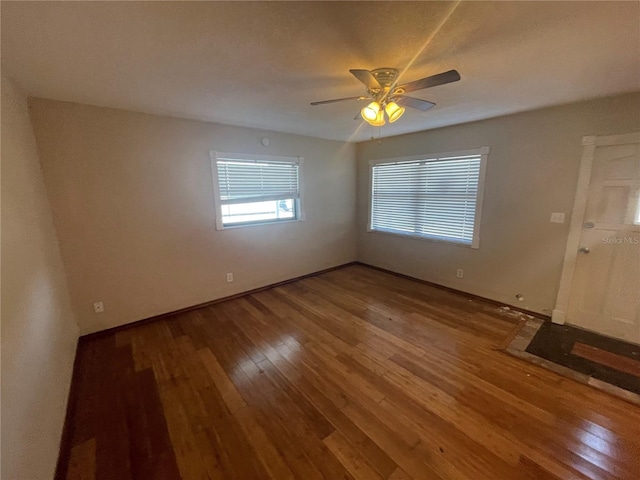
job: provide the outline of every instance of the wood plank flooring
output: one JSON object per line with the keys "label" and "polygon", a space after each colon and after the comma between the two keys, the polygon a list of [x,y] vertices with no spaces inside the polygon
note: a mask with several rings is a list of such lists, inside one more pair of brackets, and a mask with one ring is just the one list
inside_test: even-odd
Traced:
{"label": "wood plank flooring", "polygon": [[615,370],[639,377],[640,377],[640,362],[624,356],[620,355],[589,345],[580,342],[576,342],[571,351],[571,353],[581,357],[615,369]]}
{"label": "wood plank flooring", "polygon": [[314,277],[80,342],[72,394],[75,399],[68,425],[71,441],[58,478],[79,479],[379,479],[640,479],[640,408],[495,350],[513,329],[513,321],[500,315],[497,306],[356,264]]}

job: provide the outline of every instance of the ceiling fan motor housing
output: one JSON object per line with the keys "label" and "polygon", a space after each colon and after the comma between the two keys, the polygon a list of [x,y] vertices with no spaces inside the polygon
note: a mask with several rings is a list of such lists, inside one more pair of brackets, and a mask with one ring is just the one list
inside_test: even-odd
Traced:
{"label": "ceiling fan motor housing", "polygon": [[388,91],[395,82],[398,76],[399,72],[396,68],[379,68],[378,69],[372,70],[371,73],[385,91]]}

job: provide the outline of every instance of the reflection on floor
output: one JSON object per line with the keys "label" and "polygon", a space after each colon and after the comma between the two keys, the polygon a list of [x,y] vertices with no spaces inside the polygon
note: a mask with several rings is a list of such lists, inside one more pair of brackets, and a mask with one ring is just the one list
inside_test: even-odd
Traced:
{"label": "reflection on floor", "polygon": [[536,319],[529,319],[522,323],[520,329],[506,349],[508,353],[530,361],[574,379],[629,400],[640,405],[640,346],[608,337],[567,325],[558,325]]}

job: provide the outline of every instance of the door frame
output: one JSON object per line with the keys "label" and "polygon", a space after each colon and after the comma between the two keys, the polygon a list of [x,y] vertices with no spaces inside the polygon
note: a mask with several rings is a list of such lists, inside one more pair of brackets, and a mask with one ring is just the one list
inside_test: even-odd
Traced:
{"label": "door frame", "polygon": [[601,136],[585,136],[582,140],[583,151],[579,169],[578,179],[572,212],[563,265],[561,278],[555,307],[552,312],[552,322],[558,324],[564,324],[566,319],[566,312],[568,308],[575,268],[582,232],[590,184],[593,161],[595,156],[596,148],[601,146],[622,145],[636,143],[640,143],[640,132],[625,134]]}

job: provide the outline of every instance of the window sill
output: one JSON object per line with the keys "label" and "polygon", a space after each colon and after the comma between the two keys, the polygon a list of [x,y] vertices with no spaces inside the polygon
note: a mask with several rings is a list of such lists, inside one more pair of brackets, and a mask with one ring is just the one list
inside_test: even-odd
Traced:
{"label": "window sill", "polygon": [[280,220],[272,221],[260,222],[250,223],[246,223],[230,225],[216,225],[216,230],[220,231],[240,228],[251,227],[264,226],[286,224],[305,221],[302,217],[297,219]]}

